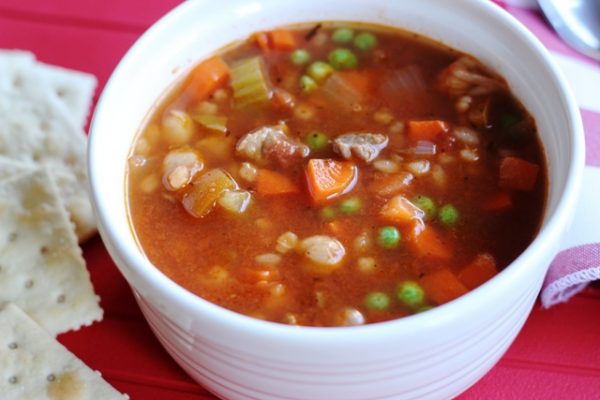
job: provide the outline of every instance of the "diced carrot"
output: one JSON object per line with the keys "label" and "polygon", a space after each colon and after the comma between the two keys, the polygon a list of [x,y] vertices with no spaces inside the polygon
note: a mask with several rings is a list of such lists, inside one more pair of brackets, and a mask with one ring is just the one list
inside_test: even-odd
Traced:
{"label": "diced carrot", "polygon": [[404,225],[413,224],[421,221],[426,214],[402,195],[396,195],[389,200],[382,208],[380,211],[380,217],[387,222],[400,225]]}
{"label": "diced carrot", "polygon": [[419,279],[419,282],[423,288],[427,297],[436,304],[443,304],[455,299],[464,294],[469,290],[461,282],[450,269],[445,268],[426,275]]}
{"label": "diced carrot", "polygon": [[417,223],[412,227],[407,236],[408,245],[411,250],[419,256],[441,260],[449,260],[452,256],[451,248],[444,242],[440,233],[433,227],[421,223]]}
{"label": "diced carrot", "polygon": [[482,204],[482,209],[489,211],[498,211],[507,209],[512,207],[512,199],[509,193],[504,191],[502,191],[494,194],[485,199]]}
{"label": "diced carrot", "polygon": [[363,95],[368,94],[371,89],[372,85],[372,77],[365,73],[360,72],[356,70],[347,70],[345,71],[339,71],[335,72],[336,77],[337,76],[347,84],[347,86],[351,87],[358,92]]}
{"label": "diced carrot", "polygon": [[295,193],[299,192],[299,187],[286,176],[277,172],[265,169],[259,169],[257,173],[256,182],[256,189],[259,194],[267,196],[276,195],[281,195]]}
{"label": "diced carrot", "polygon": [[539,166],[538,165],[516,157],[510,156],[506,156],[502,161],[500,165],[499,178],[500,176],[499,186],[504,189],[528,191],[534,188],[539,170]]}
{"label": "diced carrot", "polygon": [[458,275],[458,279],[469,289],[472,289],[482,284],[490,279],[497,274],[497,269],[495,259],[491,254],[484,253],[476,256],[474,260],[461,270]]}
{"label": "diced carrot", "polygon": [[354,185],[357,179],[358,171],[354,163],[350,162],[343,162],[330,159],[311,159],[308,163],[307,170],[306,170],[309,192],[314,202],[321,203],[325,201],[336,197],[349,191]]}
{"label": "diced carrot", "polygon": [[422,140],[432,141],[436,139],[439,135],[448,131],[450,126],[444,121],[438,120],[429,120],[427,121],[408,121],[408,136],[411,140],[415,141]]}
{"label": "diced carrot", "polygon": [[288,30],[279,29],[269,32],[269,36],[271,47],[276,50],[291,50],[296,48],[297,46],[296,38],[292,32]]}
{"label": "diced carrot", "polygon": [[194,68],[191,74],[190,82],[185,90],[192,95],[196,101],[205,99],[226,82],[229,76],[229,66],[224,62],[220,56],[215,56],[206,60]]}
{"label": "diced carrot", "polygon": [[253,35],[254,39],[260,48],[265,52],[269,52],[270,50],[270,39],[266,32],[258,32]]}

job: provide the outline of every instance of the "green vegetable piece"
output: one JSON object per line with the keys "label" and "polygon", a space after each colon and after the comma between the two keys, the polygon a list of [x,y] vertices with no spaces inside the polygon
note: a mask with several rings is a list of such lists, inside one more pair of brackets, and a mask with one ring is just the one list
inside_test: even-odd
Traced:
{"label": "green vegetable piece", "polygon": [[244,108],[260,104],[269,101],[271,90],[263,59],[259,56],[245,59],[235,64],[231,69],[231,85],[234,91],[233,95],[237,108]]}
{"label": "green vegetable piece", "polygon": [[333,42],[339,44],[346,44],[351,42],[354,37],[354,32],[352,29],[348,28],[338,28],[333,32],[332,37]]}
{"label": "green vegetable piece", "polygon": [[328,56],[328,59],[331,66],[337,70],[350,69],[354,68],[358,65],[358,60],[355,54],[351,51],[347,49],[343,48],[338,48],[331,51]]}
{"label": "green vegetable piece", "polygon": [[303,91],[307,93],[310,93],[314,91],[318,86],[315,80],[309,76],[307,75],[303,75],[300,79],[300,86]]}
{"label": "green vegetable piece", "polygon": [[306,73],[318,83],[323,82],[334,70],[332,66],[325,62],[321,61],[316,61],[309,65]]}
{"label": "green vegetable piece", "polygon": [[355,37],[353,42],[355,47],[359,49],[364,51],[371,50],[376,47],[377,43],[377,37],[371,33],[367,32],[362,32]]}
{"label": "green vegetable piece", "polygon": [[336,210],[333,207],[329,206],[325,206],[320,210],[320,214],[323,219],[330,220],[335,218],[337,213],[336,214]]}
{"label": "green vegetable piece", "polygon": [[413,198],[412,203],[420,209],[426,214],[426,219],[432,219],[436,214],[437,208],[434,202],[429,196],[420,195]]}
{"label": "green vegetable piece", "polygon": [[382,248],[387,249],[392,249],[398,246],[401,239],[401,235],[398,229],[392,226],[387,226],[379,229],[377,238],[377,242]]}
{"label": "green vegetable piece", "polygon": [[390,299],[388,295],[382,292],[371,292],[365,297],[364,302],[365,307],[372,310],[384,310],[388,308],[390,304]]}
{"label": "green vegetable piece", "polygon": [[227,132],[227,118],[223,116],[219,116],[210,114],[203,115],[195,115],[192,117],[196,122],[205,127],[209,129],[225,133]]}
{"label": "green vegetable piece", "polygon": [[322,151],[328,148],[329,142],[329,138],[326,133],[320,132],[313,132],[307,135],[305,139],[306,143],[312,151]]}
{"label": "green vegetable piece", "polygon": [[412,308],[418,308],[423,302],[425,295],[424,291],[418,283],[414,281],[403,281],[398,285],[396,293],[399,300],[406,305]]}
{"label": "green vegetable piece", "polygon": [[309,52],[307,50],[303,49],[296,49],[291,53],[290,58],[293,64],[297,65],[301,65],[305,64],[309,61],[310,61],[311,56]]}
{"label": "green vegetable piece", "polygon": [[362,202],[360,198],[356,197],[352,197],[342,201],[339,208],[343,213],[352,215],[357,213],[361,210],[362,206]]}
{"label": "green vegetable piece", "polygon": [[459,212],[452,204],[447,204],[440,208],[438,215],[439,221],[444,225],[448,227],[454,226],[458,222],[459,218]]}

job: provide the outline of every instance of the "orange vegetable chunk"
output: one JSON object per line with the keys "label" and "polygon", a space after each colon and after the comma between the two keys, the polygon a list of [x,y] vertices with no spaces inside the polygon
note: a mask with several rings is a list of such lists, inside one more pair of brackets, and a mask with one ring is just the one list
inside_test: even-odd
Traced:
{"label": "orange vegetable chunk", "polygon": [[497,269],[495,260],[493,256],[487,253],[483,253],[476,256],[474,260],[461,270],[458,275],[459,280],[469,289],[474,289],[490,279],[497,274]]}
{"label": "orange vegetable chunk", "polygon": [[290,194],[299,192],[299,187],[286,176],[275,171],[264,169],[259,169],[257,173],[256,189],[259,194],[267,196]]}
{"label": "orange vegetable chunk", "polygon": [[455,299],[469,291],[450,269],[445,268],[426,275],[419,279],[419,282],[425,291],[426,296],[432,301],[437,304],[443,304]]}
{"label": "orange vegetable chunk", "polygon": [[499,186],[504,189],[513,190],[529,191],[534,188],[539,170],[539,166],[538,165],[516,157],[510,156],[506,156],[502,161],[500,165],[499,178]]}
{"label": "orange vegetable chunk", "polygon": [[402,195],[396,195],[389,200],[382,208],[380,212],[380,217],[387,222],[400,225],[407,225],[412,223],[421,222],[425,214],[425,213]]}
{"label": "orange vegetable chunk", "polygon": [[408,136],[411,140],[416,141],[421,140],[434,141],[439,135],[448,131],[450,126],[444,121],[438,120],[431,120],[427,121],[408,121]]}
{"label": "orange vegetable chunk", "polygon": [[330,159],[311,159],[308,163],[307,170],[306,170],[309,192],[314,202],[319,203],[334,198],[351,190],[356,182],[358,174],[358,170],[354,163],[338,161]]}
{"label": "orange vegetable chunk", "polygon": [[217,89],[225,83],[229,77],[229,66],[224,62],[220,56],[215,56],[206,60],[194,68],[191,74],[190,82],[187,88],[187,92],[191,94],[197,101],[203,100],[209,96]]}
{"label": "orange vegetable chunk", "polygon": [[270,43],[273,49],[278,50],[291,50],[296,48],[297,44],[296,39],[294,35],[291,31],[282,29],[277,29],[269,32]]}
{"label": "orange vegetable chunk", "polygon": [[451,248],[445,243],[440,233],[433,227],[421,223],[417,223],[412,228],[407,236],[409,247],[416,255],[441,260],[449,260],[452,256]]}
{"label": "orange vegetable chunk", "polygon": [[265,52],[269,52],[270,50],[270,40],[268,34],[265,32],[258,32],[253,35],[254,39],[260,48]]}

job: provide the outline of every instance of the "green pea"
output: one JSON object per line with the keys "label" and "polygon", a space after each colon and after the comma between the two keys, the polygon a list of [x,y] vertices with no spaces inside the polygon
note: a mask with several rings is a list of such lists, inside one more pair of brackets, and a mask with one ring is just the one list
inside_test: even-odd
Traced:
{"label": "green pea", "polygon": [[371,50],[377,46],[377,40],[376,36],[368,32],[364,32],[359,34],[355,37],[353,42],[355,47],[361,50]]}
{"label": "green pea", "polygon": [[325,133],[321,132],[312,132],[306,136],[305,140],[310,149],[314,151],[320,151],[324,150],[328,147],[329,143],[329,137]]}
{"label": "green pea", "polygon": [[392,249],[398,246],[401,239],[401,235],[398,229],[392,226],[387,226],[379,229],[377,239],[377,243],[382,247],[386,249]]}
{"label": "green pea", "polygon": [[317,82],[321,82],[325,80],[334,70],[332,66],[325,62],[321,61],[316,61],[309,65],[307,70],[307,74]]}
{"label": "green pea", "polygon": [[361,210],[362,206],[362,202],[360,198],[356,197],[352,197],[342,201],[339,207],[342,212],[346,214],[355,214],[359,212]]}
{"label": "green pea", "polygon": [[297,65],[301,65],[305,64],[309,61],[311,57],[309,52],[307,50],[303,49],[296,49],[291,53],[290,58],[293,64]]}
{"label": "green pea", "polygon": [[408,306],[412,308],[416,308],[420,306],[423,302],[425,295],[424,291],[418,283],[414,281],[404,281],[399,284],[396,291],[397,297],[401,302]]}
{"label": "green pea", "polygon": [[390,299],[388,295],[382,292],[371,292],[365,297],[364,302],[365,306],[369,309],[376,310],[384,310],[388,308],[390,304]]}
{"label": "green pea", "polygon": [[309,76],[305,75],[302,75],[300,79],[300,86],[303,91],[307,93],[310,93],[316,89],[318,85],[317,84],[315,80]]}
{"label": "green pea", "polygon": [[422,210],[426,214],[426,218],[429,219],[436,215],[437,208],[434,202],[429,196],[420,195],[413,198],[412,203]]}
{"label": "green pea", "polygon": [[342,48],[338,48],[333,50],[329,53],[328,58],[330,65],[334,68],[338,70],[349,69],[354,68],[358,65],[358,60],[354,53],[348,49]]}
{"label": "green pea", "polygon": [[454,226],[458,222],[459,218],[459,212],[452,204],[447,204],[440,208],[438,215],[439,221],[444,225],[448,227]]}
{"label": "green pea", "polygon": [[339,44],[343,44],[350,43],[352,40],[354,36],[354,32],[352,29],[348,28],[338,28],[333,32],[332,37],[333,42]]}
{"label": "green pea", "polygon": [[337,213],[336,214],[336,210],[333,207],[329,206],[325,206],[320,210],[320,214],[323,219],[330,220],[335,218]]}

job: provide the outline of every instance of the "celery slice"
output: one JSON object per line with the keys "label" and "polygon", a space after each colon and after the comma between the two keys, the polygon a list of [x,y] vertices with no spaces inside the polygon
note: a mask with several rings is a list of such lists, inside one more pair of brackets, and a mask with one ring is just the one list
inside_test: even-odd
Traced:
{"label": "celery slice", "polygon": [[269,100],[271,96],[271,90],[263,59],[259,56],[245,59],[234,65],[231,69],[231,85],[234,91],[233,97],[238,108],[245,108],[251,106],[260,104]]}
{"label": "celery slice", "polygon": [[225,133],[227,132],[227,118],[223,116],[220,116],[208,114],[204,114],[200,115],[194,115],[193,118],[196,122],[205,127],[209,129]]}

